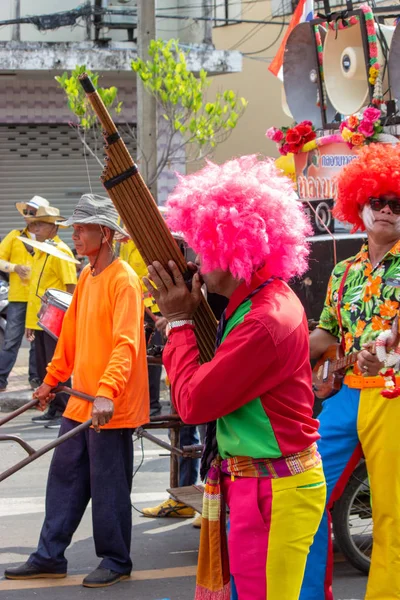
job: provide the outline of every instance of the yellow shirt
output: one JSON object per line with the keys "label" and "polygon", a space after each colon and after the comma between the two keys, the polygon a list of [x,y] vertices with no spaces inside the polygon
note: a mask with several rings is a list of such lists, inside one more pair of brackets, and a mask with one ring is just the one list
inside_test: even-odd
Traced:
{"label": "yellow shirt", "polygon": [[151,308],[152,312],[155,313],[159,312],[159,309],[153,298],[149,296],[147,288],[143,285],[142,277],[147,275],[148,272],[147,267],[134,242],[132,240],[121,244],[120,251],[120,258],[128,263],[138,276],[141,282],[145,306]]}
{"label": "yellow shirt", "polygon": [[[30,329],[41,330],[37,323],[38,321],[37,315],[40,309],[41,303],[41,298],[47,289],[52,288],[65,291],[68,284],[77,284],[76,268],[74,263],[68,262],[36,249],[33,259],[26,318],[26,328]],[[69,247],[57,236],[52,240],[57,243],[57,248],[72,257],[73,255]]]}
{"label": "yellow shirt", "polygon": [[[20,240],[16,239],[19,236],[24,235],[29,238],[31,237],[27,229],[21,230],[13,230],[0,242],[0,259],[4,260],[13,264],[18,265],[31,266],[33,261],[33,257],[27,249],[30,246],[25,246]],[[8,299],[13,302],[28,302],[29,282],[28,279],[23,282],[17,273],[11,272],[9,276],[10,285]]]}

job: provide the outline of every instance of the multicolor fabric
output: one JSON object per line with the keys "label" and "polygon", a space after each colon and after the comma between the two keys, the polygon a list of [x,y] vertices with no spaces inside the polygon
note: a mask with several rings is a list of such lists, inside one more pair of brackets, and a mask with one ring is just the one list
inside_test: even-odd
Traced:
{"label": "multicolor fabric", "polygon": [[239,456],[226,459],[221,462],[221,471],[226,474],[236,477],[258,477],[279,478],[299,474],[317,466],[320,462],[320,456],[317,450],[317,445],[314,444],[302,452],[289,456],[278,459],[257,459]]}
{"label": "multicolor fabric", "polygon": [[341,494],[353,470],[363,453],[366,460],[371,489],[373,518],[373,552],[365,600],[384,600],[400,598],[400,513],[399,509],[400,487],[400,439],[398,427],[400,420],[400,398],[388,400],[382,397],[380,387],[360,390],[349,389],[345,384],[338,394],[326,400],[319,418],[321,439],[317,445],[322,457],[328,490],[326,510],[310,550],[300,600],[333,600],[332,583],[333,559],[330,522],[330,509],[335,501]]}
{"label": "multicolor fabric", "polygon": [[292,477],[274,479],[260,478],[235,478],[233,482],[230,477],[224,476],[222,483],[223,493],[230,510],[230,528],[228,539],[230,566],[238,598],[242,600],[298,600],[308,551],[322,515],[326,497],[326,491],[322,465]]}
{"label": "multicolor fabric", "polygon": [[174,328],[169,335],[163,354],[163,361],[172,385],[173,402],[183,421],[189,424],[205,423],[217,419],[217,437],[219,454],[224,458],[235,456],[250,456],[254,458],[277,458],[297,453],[312,445],[318,438],[318,423],[312,416],[313,398],[309,357],[308,327],[303,307],[297,297],[283,281],[276,279],[245,303],[245,298],[271,275],[265,267],[254,274],[249,287],[244,283],[237,288],[231,297],[227,309],[227,324],[223,340],[211,361],[200,365],[198,348],[194,331],[188,328]]}
{"label": "multicolor fabric", "polygon": [[[203,452],[200,467],[200,475],[203,481],[206,478],[209,467],[218,454],[217,427],[216,420],[207,423]],[[217,351],[225,336],[225,331],[227,323],[226,310],[224,310],[219,321],[217,330],[215,347],[215,351]],[[243,304],[246,304],[254,296],[268,285],[274,281],[275,277],[271,277],[261,283],[258,287],[251,291],[249,295],[243,300]]]}
{"label": "multicolor fabric", "polygon": [[[202,522],[197,577],[197,583],[195,600],[223,600],[230,598],[230,575],[225,526],[225,504],[221,489],[221,481],[224,475],[230,476],[231,480],[242,479],[267,479],[294,478],[298,475],[319,468],[322,463],[315,443],[309,448],[298,454],[274,460],[268,459],[254,459],[250,457],[236,457],[223,460],[219,457],[213,461],[208,475],[203,498]],[[324,478],[321,468],[317,485],[324,489]],[[251,547],[250,551],[253,555],[255,550]],[[318,521],[315,525],[315,531],[318,525]],[[321,504],[321,516],[323,507]]]}
{"label": "multicolor fabric", "polygon": [[373,266],[369,260],[368,243],[364,244],[358,254],[337,264],[333,271],[329,282],[325,304],[320,318],[319,327],[326,330],[341,341],[337,315],[338,307],[338,293],[341,281],[348,264],[351,265],[346,277],[340,309],[343,325],[345,348],[346,353],[360,350],[363,344],[376,339],[382,330],[390,329],[393,320],[400,306],[400,240],[393,247],[384,257],[378,265]]}
{"label": "multicolor fabric", "polygon": [[226,522],[225,503],[222,496],[220,459],[216,458],[209,469],[203,497],[202,516],[196,587],[195,600],[230,600],[230,574],[226,532]]}

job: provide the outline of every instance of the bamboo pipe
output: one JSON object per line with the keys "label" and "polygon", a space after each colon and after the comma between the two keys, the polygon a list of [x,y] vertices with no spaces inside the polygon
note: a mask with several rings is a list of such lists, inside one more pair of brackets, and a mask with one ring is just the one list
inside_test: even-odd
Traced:
{"label": "bamboo pipe", "polygon": [[[169,260],[174,260],[183,274],[188,275],[187,265],[164,220],[161,215],[153,198],[137,169],[106,108],[87,75],[83,74],[80,78],[81,83],[90,102],[105,132],[107,158],[101,179],[110,196],[124,220],[128,230],[142,255],[148,264],[158,259],[166,268]],[[197,337],[202,362],[209,360],[213,357],[216,329],[216,321],[206,301],[203,297],[202,302],[194,316]]]}

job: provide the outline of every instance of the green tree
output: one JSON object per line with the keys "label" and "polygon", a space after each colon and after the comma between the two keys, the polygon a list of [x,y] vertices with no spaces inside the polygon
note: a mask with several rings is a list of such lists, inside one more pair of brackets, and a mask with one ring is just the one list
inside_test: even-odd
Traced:
{"label": "green tree", "polygon": [[[148,62],[138,58],[131,63],[132,69],[143,82],[146,91],[156,99],[158,110],[157,139],[161,138],[163,150],[159,151],[156,172],[149,174],[147,184],[151,186],[165,167],[183,160],[187,163],[200,160],[211,154],[216,145],[227,139],[245,110],[247,102],[231,90],[219,91],[212,102],[207,96],[207,91],[211,82],[205,70],[201,70],[197,78],[189,69],[187,63],[188,53],[181,49],[177,40],[153,40],[150,44]],[[78,76],[85,70],[85,66],[77,66],[70,76],[66,74],[56,79],[66,93],[69,108],[79,120],[77,130],[83,142],[88,146],[85,132],[98,125],[78,81]],[[117,97],[118,91],[114,86],[110,88],[97,88],[107,107],[117,113],[121,112],[122,106]],[[132,137],[137,145],[136,130],[127,123],[123,133]],[[138,160],[147,162],[140,148],[137,148]],[[98,82],[98,74],[90,74],[96,87]],[[97,149],[90,146],[89,151],[97,156]]]}
{"label": "green tree", "polygon": [[[90,104],[82,87],[79,82],[79,75],[87,73],[90,77],[105,105],[111,113],[120,114],[122,107],[122,103],[117,100],[118,89],[113,86],[109,88],[98,87],[99,75],[91,72],[85,65],[77,66],[69,75],[66,71],[60,76],[54,77],[67,96],[68,109],[77,117],[77,123],[71,123],[83,144],[90,154],[103,166],[101,158],[102,154],[103,139],[99,134],[98,120]],[[92,131],[94,135],[88,136],[88,131]]]}

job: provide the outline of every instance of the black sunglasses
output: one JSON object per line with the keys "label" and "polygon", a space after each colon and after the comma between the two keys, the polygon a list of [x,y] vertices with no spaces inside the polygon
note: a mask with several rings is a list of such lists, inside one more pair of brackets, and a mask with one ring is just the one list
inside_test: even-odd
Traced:
{"label": "black sunglasses", "polygon": [[375,211],[381,211],[385,206],[389,206],[389,207],[393,214],[400,215],[400,198],[398,199],[387,200],[382,198],[378,198],[371,197],[369,200],[370,207]]}
{"label": "black sunglasses", "polygon": [[36,210],[34,209],[23,209],[23,215],[26,216],[35,216],[36,214]]}

